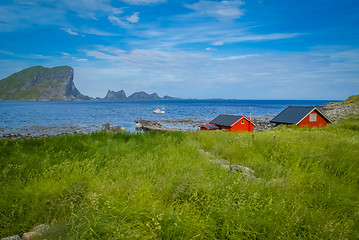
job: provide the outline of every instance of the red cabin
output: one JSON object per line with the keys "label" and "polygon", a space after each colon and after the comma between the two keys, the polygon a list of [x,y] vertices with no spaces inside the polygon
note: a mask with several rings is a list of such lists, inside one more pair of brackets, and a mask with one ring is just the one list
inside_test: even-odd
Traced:
{"label": "red cabin", "polygon": [[252,132],[254,131],[254,127],[256,124],[245,116],[231,115],[226,114],[222,114],[213,119],[209,124],[201,125],[200,128],[202,130],[207,130],[211,131],[220,130],[225,130],[233,132],[246,131]]}
{"label": "red cabin", "polygon": [[274,123],[277,125],[284,124],[294,124],[300,127],[310,127],[308,128],[317,127],[323,127],[327,125],[327,123],[331,123],[331,121],[322,113],[315,107],[305,107],[289,106],[269,122]]}

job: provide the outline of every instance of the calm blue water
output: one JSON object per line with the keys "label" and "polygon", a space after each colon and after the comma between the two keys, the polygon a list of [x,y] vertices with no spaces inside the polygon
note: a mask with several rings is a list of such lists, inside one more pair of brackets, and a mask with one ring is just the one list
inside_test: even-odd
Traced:
{"label": "calm blue water", "polygon": [[[125,127],[128,131],[135,131],[135,126],[134,121],[139,119],[154,120],[193,118],[199,119],[205,122],[210,120],[220,114],[232,114],[249,115],[249,107],[252,108],[251,112],[252,116],[267,115],[276,115],[288,106],[297,106],[320,105],[331,101],[329,100],[174,100],[172,101],[72,101],[50,102],[0,102],[0,133],[4,133],[13,130],[25,128],[31,126],[41,126],[45,127],[62,126],[66,126],[70,125],[85,129],[88,131],[99,129],[104,123],[109,123],[112,125]],[[155,114],[151,111],[156,108],[161,108],[165,108],[166,114]]]}

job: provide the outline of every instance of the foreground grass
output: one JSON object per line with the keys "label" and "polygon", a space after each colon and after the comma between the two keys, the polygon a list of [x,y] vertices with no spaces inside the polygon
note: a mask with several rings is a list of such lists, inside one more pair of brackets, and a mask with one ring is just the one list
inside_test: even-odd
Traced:
{"label": "foreground grass", "polygon": [[[275,239],[359,239],[359,115],[324,129],[310,129],[280,128],[273,131],[254,133],[201,132],[185,133],[154,133],[138,134],[122,133],[114,134],[102,132],[85,135],[70,135],[42,139],[0,140],[0,238],[25,232],[37,225],[44,223],[53,226],[46,239]],[[226,159],[233,164],[249,167],[255,171],[256,180],[247,179],[238,173],[232,173],[208,161],[208,156],[200,153],[199,148],[209,152],[213,157]]]}

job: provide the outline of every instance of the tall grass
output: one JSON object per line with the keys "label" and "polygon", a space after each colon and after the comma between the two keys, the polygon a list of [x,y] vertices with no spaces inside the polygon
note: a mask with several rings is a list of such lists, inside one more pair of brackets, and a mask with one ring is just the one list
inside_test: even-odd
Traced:
{"label": "tall grass", "polygon": [[[274,131],[250,133],[208,132],[178,133],[165,133],[153,132],[142,134],[98,132],[86,135],[78,134],[40,139],[0,140],[0,237],[23,233],[42,223],[51,224],[51,230],[45,237],[49,239],[308,239],[355,239],[359,238],[359,151],[358,116],[326,129],[311,129],[279,128]],[[208,156],[201,153],[199,149],[209,152],[213,158],[224,158],[230,163],[252,168],[257,179],[248,179],[237,173],[232,173],[208,161]]]}

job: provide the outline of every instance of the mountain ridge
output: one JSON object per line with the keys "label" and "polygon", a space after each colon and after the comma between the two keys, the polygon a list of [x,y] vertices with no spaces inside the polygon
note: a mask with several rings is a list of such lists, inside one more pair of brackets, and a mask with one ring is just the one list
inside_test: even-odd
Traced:
{"label": "mountain ridge", "polygon": [[74,69],[69,66],[59,66],[51,68],[47,68],[42,66],[34,66],[15,73],[1,80],[0,81],[0,100],[14,100],[37,101],[73,100],[88,100],[91,98],[80,93],[73,82],[74,76]]}
{"label": "mountain ridge", "polygon": [[[51,68],[40,66],[33,66],[14,73],[7,77],[0,80],[0,101],[52,101],[75,100],[95,100],[94,98],[84,95],[77,89],[74,83],[74,69],[69,66],[58,66]],[[156,93],[149,94],[143,91],[137,92],[127,96],[124,90],[116,91],[109,90],[104,98],[96,98],[96,100],[172,100],[181,99],[176,97],[165,96],[162,98]]]}
{"label": "mountain ridge", "polygon": [[129,94],[128,98],[124,90],[117,91],[108,90],[108,91],[105,97],[99,100],[179,100],[180,98],[173,97],[167,96],[167,95],[161,98],[157,93],[154,93],[150,94],[144,91],[135,92],[130,95]]}

